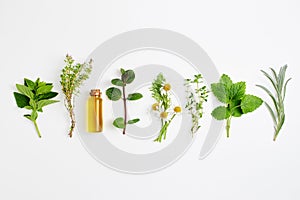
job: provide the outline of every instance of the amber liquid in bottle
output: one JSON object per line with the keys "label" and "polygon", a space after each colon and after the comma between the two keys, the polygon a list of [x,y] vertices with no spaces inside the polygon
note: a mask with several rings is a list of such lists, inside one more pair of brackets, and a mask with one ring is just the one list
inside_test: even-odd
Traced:
{"label": "amber liquid in bottle", "polygon": [[103,130],[103,119],[102,104],[101,91],[98,89],[94,89],[90,91],[90,96],[87,101],[87,117],[86,115],[87,123],[87,132],[102,132]]}

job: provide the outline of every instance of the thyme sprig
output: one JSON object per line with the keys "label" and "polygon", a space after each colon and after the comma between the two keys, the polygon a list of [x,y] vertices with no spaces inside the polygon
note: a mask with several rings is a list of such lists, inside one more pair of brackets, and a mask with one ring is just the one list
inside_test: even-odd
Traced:
{"label": "thyme sprig", "polygon": [[189,112],[192,118],[192,124],[191,131],[192,135],[198,131],[201,126],[200,125],[200,120],[203,116],[203,106],[204,102],[207,102],[208,94],[207,87],[204,85],[203,80],[203,76],[200,74],[196,74],[198,75],[194,75],[194,79],[185,79],[185,83],[187,96],[187,102],[185,106],[185,107]]}
{"label": "thyme sprig", "polygon": [[261,71],[264,75],[271,83],[276,94],[272,94],[270,90],[265,87],[261,85],[256,85],[265,91],[270,97],[272,99],[273,105],[273,110],[272,108],[266,101],[265,104],[272,117],[274,125],[274,135],[273,140],[276,141],[276,139],[285,121],[284,101],[285,99],[287,85],[291,78],[290,78],[285,81],[285,75],[287,67],[287,65],[286,65],[282,67],[281,67],[278,73],[272,68],[270,68],[270,69],[272,73],[271,75],[266,72],[262,69]]}
{"label": "thyme sprig", "polygon": [[64,95],[64,103],[67,110],[69,114],[69,116],[71,120],[71,125],[69,131],[69,136],[72,137],[76,122],[75,118],[74,107],[74,96],[78,95],[80,92],[79,88],[83,83],[84,81],[88,79],[92,69],[92,65],[93,61],[92,59],[87,63],[78,63],[74,64],[74,60],[70,55],[66,55],[65,62],[65,66],[62,70],[60,77],[61,78],[60,83],[62,87],[62,91]]}

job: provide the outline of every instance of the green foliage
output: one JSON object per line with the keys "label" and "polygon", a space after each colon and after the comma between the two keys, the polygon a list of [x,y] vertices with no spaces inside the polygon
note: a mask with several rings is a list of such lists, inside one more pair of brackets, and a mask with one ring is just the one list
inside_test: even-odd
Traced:
{"label": "green foliage", "polygon": [[119,117],[117,118],[113,121],[113,125],[118,128],[122,129],[125,128],[124,118],[123,117]]}
{"label": "green foliage", "polygon": [[196,74],[198,75],[194,75],[194,79],[193,80],[189,79],[185,79],[185,83],[187,96],[187,102],[185,106],[186,110],[187,108],[188,110],[191,115],[192,119],[192,123],[191,132],[192,134],[196,133],[201,126],[198,124],[200,124],[200,120],[203,116],[203,106],[204,102],[206,102],[208,97],[208,93],[207,89],[205,85],[203,85],[203,78],[201,74]]}
{"label": "green foliage", "polygon": [[240,117],[244,114],[252,112],[258,108],[264,102],[260,98],[253,95],[249,95],[245,94],[246,90],[246,82],[241,82],[233,83],[228,75],[223,74],[220,79],[218,83],[212,83],[211,88],[213,93],[219,101],[225,104],[225,106],[220,106],[214,109],[211,114],[214,118],[218,120],[222,120],[227,119],[226,129],[227,133],[227,137],[229,137],[230,126],[232,117]]}
{"label": "green foliage", "polygon": [[[92,69],[92,63],[93,63],[92,59],[87,63],[73,63],[75,62],[73,58],[69,55],[66,55],[65,62],[65,66],[62,70],[61,74],[60,75],[60,82],[64,96],[64,103],[66,108],[69,113],[71,120],[71,126],[69,131],[69,135],[71,138],[75,127],[75,120],[74,107],[73,103],[74,97],[80,93],[80,87],[83,83],[84,81],[88,79]],[[44,86],[43,90],[49,90],[50,86]]]}
{"label": "green foliage", "polygon": [[38,117],[38,112],[43,112],[43,107],[58,102],[57,100],[50,100],[59,94],[51,91],[53,87],[52,83],[41,82],[39,78],[34,82],[26,78],[24,80],[24,85],[18,84],[16,84],[16,89],[17,87],[18,92],[14,92],[14,96],[16,101],[17,106],[20,108],[24,108],[30,110],[32,110],[31,114],[25,114],[24,117],[28,119],[34,123],[37,132],[39,137],[41,137],[41,135],[37,125],[36,121]]}
{"label": "green foliage", "polygon": [[271,99],[273,103],[273,108],[271,107],[269,103],[265,102],[265,106],[266,106],[273,120],[274,126],[274,135],[273,140],[275,141],[284,123],[285,119],[284,103],[286,92],[287,85],[291,78],[290,78],[285,81],[285,74],[287,69],[287,65],[281,67],[278,73],[272,68],[270,68],[272,74],[271,75],[266,72],[262,70],[261,71],[264,75],[271,83],[274,92],[273,93],[266,87],[265,87],[261,85],[256,85],[265,91],[269,96]]}
{"label": "green foliage", "polygon": [[127,100],[133,101],[136,100],[141,99],[143,97],[142,94],[138,93],[131,93],[133,94],[128,94]]}
{"label": "green foliage", "polygon": [[134,93],[130,94],[126,97],[125,91],[126,85],[131,83],[133,82],[135,78],[135,74],[133,70],[124,70],[122,67],[120,70],[121,74],[121,78],[116,78],[111,80],[111,83],[116,86],[122,87],[122,91],[119,89],[115,87],[111,87],[106,90],[106,95],[108,99],[113,101],[117,101],[121,99],[123,94],[124,108],[124,119],[123,117],[119,117],[117,118],[113,121],[113,125],[118,128],[123,129],[123,134],[127,133],[126,132],[126,128],[127,124],[133,124],[138,122],[139,120],[138,118],[130,120],[127,120],[127,103],[126,99],[131,101],[140,99],[144,96],[143,95],[139,93]]}
{"label": "green foliage", "polygon": [[122,95],[122,93],[120,89],[113,87],[110,88],[106,90],[106,94],[109,99],[113,101],[117,101],[117,100],[121,99]]}
{"label": "green foliage", "polygon": [[141,120],[137,118],[135,119],[130,120],[129,119],[128,124],[132,124],[136,123],[140,121]]}
{"label": "green foliage", "polygon": [[213,110],[211,114],[212,114],[213,117],[218,120],[222,120],[226,119],[230,117],[230,113],[228,108],[227,110],[227,107],[223,106],[219,106]]}

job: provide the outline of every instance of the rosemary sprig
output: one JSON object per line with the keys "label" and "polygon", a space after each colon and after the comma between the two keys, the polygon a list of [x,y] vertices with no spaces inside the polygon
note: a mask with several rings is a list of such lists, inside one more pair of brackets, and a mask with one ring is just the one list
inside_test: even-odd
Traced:
{"label": "rosemary sprig", "polygon": [[191,114],[192,120],[192,124],[191,131],[192,135],[197,132],[200,127],[200,120],[203,116],[203,102],[207,102],[208,94],[207,88],[203,83],[203,78],[201,74],[196,74],[198,75],[194,75],[194,79],[193,80],[189,79],[185,79],[185,83],[187,96],[187,102],[185,106],[185,107],[189,112]]}
{"label": "rosemary sprig", "polygon": [[291,78],[290,78],[285,81],[285,75],[287,67],[287,65],[281,67],[278,73],[272,68],[270,68],[272,74],[271,75],[266,72],[262,69],[261,71],[264,75],[271,83],[275,92],[275,94],[273,94],[270,90],[265,87],[261,85],[256,85],[265,91],[270,97],[273,103],[273,110],[272,108],[266,101],[265,104],[272,117],[274,125],[274,134],[273,141],[276,141],[276,139],[285,121],[284,101],[285,99],[287,85]]}
{"label": "rosemary sprig", "polygon": [[66,108],[69,113],[70,118],[71,120],[71,124],[69,132],[69,136],[72,137],[76,122],[75,121],[75,117],[73,101],[74,101],[74,96],[78,95],[80,91],[79,90],[80,87],[85,80],[88,79],[92,69],[92,59],[87,63],[80,63],[74,64],[74,60],[70,55],[66,55],[65,62],[66,65],[62,70],[60,77],[61,78],[60,83],[62,87],[62,91],[64,95],[64,103]]}

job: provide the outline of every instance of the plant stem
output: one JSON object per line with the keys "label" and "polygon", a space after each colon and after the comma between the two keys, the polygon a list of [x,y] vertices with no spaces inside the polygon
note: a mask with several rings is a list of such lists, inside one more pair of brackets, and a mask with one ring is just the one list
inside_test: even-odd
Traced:
{"label": "plant stem", "polygon": [[33,122],[36,130],[39,138],[41,138],[41,134],[39,130],[38,126],[35,119],[34,121],[33,121]]}
{"label": "plant stem", "polygon": [[69,131],[69,135],[71,139],[72,138],[72,134],[74,130],[76,122],[75,121],[75,117],[74,110],[72,104],[72,100],[70,99],[69,98],[67,102],[68,106],[69,113],[71,120],[71,126]]}
{"label": "plant stem", "polygon": [[226,127],[227,138],[229,138],[230,128],[231,121],[231,117],[230,116],[227,120]]}
{"label": "plant stem", "polygon": [[126,100],[125,87],[125,83],[122,87],[123,95],[124,110],[124,123],[123,134],[127,133],[126,132],[127,118],[127,109]]}

